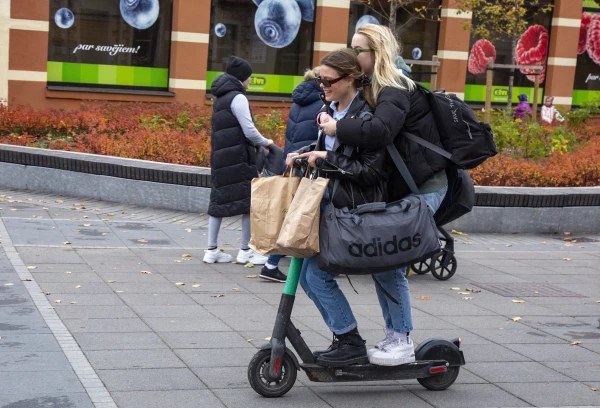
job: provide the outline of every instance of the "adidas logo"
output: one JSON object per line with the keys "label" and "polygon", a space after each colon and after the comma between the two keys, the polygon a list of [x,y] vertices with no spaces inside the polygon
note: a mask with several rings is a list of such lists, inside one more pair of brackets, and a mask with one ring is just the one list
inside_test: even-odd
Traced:
{"label": "adidas logo", "polygon": [[348,250],[349,254],[354,257],[372,257],[397,254],[399,252],[405,252],[410,250],[419,246],[421,242],[421,234],[418,233],[414,235],[402,238],[398,240],[396,235],[393,236],[392,240],[382,242],[381,238],[373,238],[371,243],[367,244],[355,243],[349,245]]}

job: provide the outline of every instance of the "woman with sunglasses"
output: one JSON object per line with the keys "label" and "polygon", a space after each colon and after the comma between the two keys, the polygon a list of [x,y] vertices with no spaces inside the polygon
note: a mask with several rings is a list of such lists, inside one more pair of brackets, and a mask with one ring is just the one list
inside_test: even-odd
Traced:
{"label": "woman with sunglasses", "polygon": [[[404,132],[412,133],[442,148],[437,127],[425,94],[416,88],[415,83],[396,67],[396,58],[400,53],[400,48],[391,30],[383,26],[368,24],[360,27],[352,38],[352,47],[365,75],[370,77],[374,97],[377,101],[373,116],[367,119],[345,118],[337,121],[329,115],[320,115],[320,125],[326,135],[335,135],[340,142],[367,149],[383,148],[392,142],[399,151],[432,213],[438,209],[447,191],[447,178],[445,169],[448,165],[445,158],[403,137]],[[384,289],[396,299],[400,299],[398,304],[391,301],[377,285],[376,289],[385,323],[385,338],[368,352],[370,363],[381,365],[399,365],[414,361],[414,346],[409,336],[413,328],[409,288],[406,276],[406,267],[394,271],[376,274],[376,278]],[[410,193],[408,187],[395,167],[388,183],[389,201],[395,201]]]}
{"label": "woman with sunglasses", "polygon": [[[385,200],[385,185],[387,176],[383,171],[386,154],[384,149],[353,149],[349,157],[344,152],[346,146],[333,135],[326,135],[320,130],[317,142],[297,152],[288,154],[287,165],[291,166],[295,158],[308,158],[309,165],[318,169],[321,175],[340,180],[339,186],[332,197],[333,182],[330,183],[322,202],[322,209],[331,201],[336,208],[347,208],[352,209],[362,204]],[[319,364],[337,367],[367,362],[367,350],[364,342],[357,329],[357,323],[348,302],[336,281],[337,275],[319,269],[315,256],[304,260],[299,282],[304,290],[317,307],[329,329],[333,332],[334,340],[329,349],[315,352]],[[317,80],[323,90],[326,103],[321,111],[335,120],[346,118],[363,118],[371,113],[369,85],[365,85],[355,53],[347,48],[329,53],[321,60],[320,75]]]}

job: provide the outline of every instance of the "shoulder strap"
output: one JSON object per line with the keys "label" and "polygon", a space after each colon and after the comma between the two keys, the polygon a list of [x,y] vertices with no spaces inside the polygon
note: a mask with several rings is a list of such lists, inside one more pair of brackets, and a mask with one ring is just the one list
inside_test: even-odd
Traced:
{"label": "shoulder strap", "polygon": [[408,186],[413,194],[419,195],[420,193],[416,184],[407,167],[395,146],[392,144],[387,145],[387,150],[395,164],[400,173],[406,182]]}
{"label": "shoulder strap", "polygon": [[407,132],[403,132],[403,135],[412,141],[429,149],[450,160],[452,159],[452,154],[428,141],[413,134]]}

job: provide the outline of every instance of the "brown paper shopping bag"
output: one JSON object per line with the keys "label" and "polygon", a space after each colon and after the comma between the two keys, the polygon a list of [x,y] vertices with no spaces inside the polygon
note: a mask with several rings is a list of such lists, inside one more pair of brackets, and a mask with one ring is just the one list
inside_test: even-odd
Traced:
{"label": "brown paper shopping bag", "polygon": [[279,254],[279,248],[276,244],[284,218],[292,201],[294,195],[300,183],[301,178],[292,176],[287,173],[282,176],[277,176],[256,178],[252,180],[251,193],[251,207],[250,211],[251,229],[252,236],[249,245],[252,249],[264,255],[269,254]]}
{"label": "brown paper shopping bag", "polygon": [[319,252],[319,235],[320,213],[320,204],[328,184],[329,179],[319,177],[315,179],[303,178],[298,188],[282,225],[277,244],[282,249],[280,253],[301,258],[311,257]]}

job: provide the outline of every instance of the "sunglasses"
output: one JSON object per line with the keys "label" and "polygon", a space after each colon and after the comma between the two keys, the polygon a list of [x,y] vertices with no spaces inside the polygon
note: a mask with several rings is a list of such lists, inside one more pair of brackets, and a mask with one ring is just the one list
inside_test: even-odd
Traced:
{"label": "sunglasses", "polygon": [[318,85],[322,84],[326,87],[331,87],[332,85],[349,76],[349,74],[345,74],[340,77],[335,79],[330,80],[320,77],[316,77],[315,80],[317,84]]}
{"label": "sunglasses", "polygon": [[352,48],[352,49],[355,53],[357,56],[361,53],[366,52],[364,53],[371,52],[373,51],[370,49],[356,48]]}

